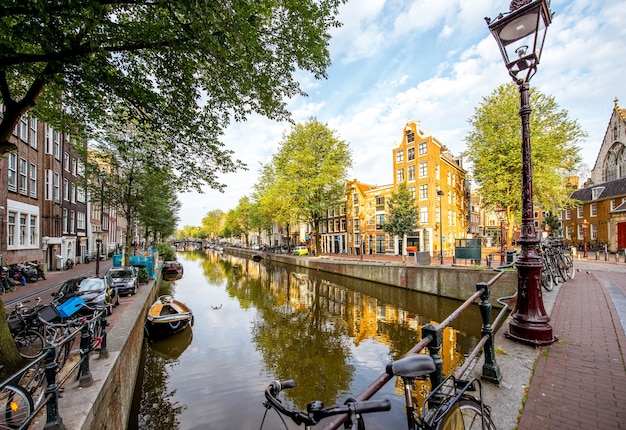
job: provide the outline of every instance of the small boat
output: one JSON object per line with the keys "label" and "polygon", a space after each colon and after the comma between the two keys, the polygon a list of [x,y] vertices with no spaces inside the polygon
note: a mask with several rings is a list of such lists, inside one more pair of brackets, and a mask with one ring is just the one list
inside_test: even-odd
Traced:
{"label": "small boat", "polygon": [[161,272],[163,279],[167,281],[171,281],[178,280],[182,278],[184,272],[182,263],[175,261],[165,261],[162,266]]}
{"label": "small boat", "polygon": [[147,330],[150,337],[157,337],[168,336],[179,332],[183,330],[188,326],[193,324],[193,315],[191,310],[183,303],[168,295],[164,295],[159,297],[157,301],[152,305],[148,311],[146,323]]}

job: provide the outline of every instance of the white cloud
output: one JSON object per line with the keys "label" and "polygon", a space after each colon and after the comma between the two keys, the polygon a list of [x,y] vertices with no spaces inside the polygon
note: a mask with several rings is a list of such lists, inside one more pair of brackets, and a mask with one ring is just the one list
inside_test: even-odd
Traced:
{"label": "white cloud", "polygon": [[[403,124],[410,118],[421,122],[422,129],[429,131],[457,155],[465,149],[464,138],[468,131],[467,121],[476,106],[500,84],[510,81],[495,41],[489,32],[483,17],[493,17],[508,9],[508,3],[492,0],[461,1],[359,0],[342,5],[340,19],[345,25],[334,31],[331,46],[332,65],[328,80],[320,81],[302,73],[298,75],[310,97],[291,100],[289,105],[294,121],[304,121],[313,115],[327,124],[352,146],[354,163],[350,176],[372,184],[386,184],[393,182],[392,149],[401,141]],[[617,96],[622,98],[621,106],[626,106],[626,95],[623,84],[623,72],[626,68],[626,11],[623,0],[552,0],[551,7],[555,14],[552,25],[548,29],[541,63],[531,85],[550,96],[589,132],[589,138],[582,146],[582,154],[586,163],[592,168]],[[253,116],[246,122],[230,126],[223,141],[251,168],[248,172],[226,175],[221,179],[229,186],[224,194],[211,191],[201,196],[194,194],[182,196],[181,225],[199,225],[201,217],[212,209],[232,210],[243,195],[250,194],[257,178],[258,164],[268,162],[285,132],[292,126]]]}

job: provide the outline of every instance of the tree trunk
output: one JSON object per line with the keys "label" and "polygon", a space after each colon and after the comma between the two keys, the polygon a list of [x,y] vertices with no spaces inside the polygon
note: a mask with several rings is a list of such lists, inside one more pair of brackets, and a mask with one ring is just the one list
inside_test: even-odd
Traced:
{"label": "tree trunk", "polygon": [[9,329],[6,317],[7,319],[4,303],[0,298],[0,361],[5,367],[0,371],[5,375],[10,375],[22,365],[23,359],[18,350]]}

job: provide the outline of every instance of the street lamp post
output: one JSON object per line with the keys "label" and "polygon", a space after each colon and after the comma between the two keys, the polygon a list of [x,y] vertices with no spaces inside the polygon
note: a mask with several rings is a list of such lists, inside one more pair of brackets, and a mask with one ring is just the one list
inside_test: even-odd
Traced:
{"label": "street lamp post", "polygon": [[506,210],[506,209],[502,208],[498,208],[497,212],[499,221],[500,223],[500,264],[501,266],[505,264],[505,252],[504,231],[503,226],[504,214]]}
{"label": "street lamp post", "polygon": [[95,272],[96,276],[99,276],[99,271],[100,257],[102,240],[100,239],[96,239],[96,265]]}
{"label": "street lamp post", "polygon": [[543,263],[537,252],[538,239],[534,224],[530,126],[529,81],[536,72],[539,62],[547,28],[551,22],[552,14],[549,10],[546,0],[512,0],[508,13],[499,15],[493,20],[485,18],[490,30],[498,44],[509,74],[517,85],[520,93],[520,114],[522,127],[522,218],[520,244],[522,253],[515,263],[518,273],[518,289],[517,300],[507,336],[517,341],[533,345],[548,345],[557,340],[549,323],[550,319],[545,310],[542,299],[541,284],[541,271]]}
{"label": "street lamp post", "polygon": [[439,233],[440,241],[440,254],[439,256],[440,264],[443,265],[443,238],[442,217],[442,209],[441,198],[444,194],[445,193],[441,190],[437,190],[437,195],[439,199],[439,225],[440,229]]}
{"label": "street lamp post", "polygon": [[583,226],[583,257],[585,258],[589,257],[588,256],[587,234],[590,222],[585,219],[584,219],[582,224]]}

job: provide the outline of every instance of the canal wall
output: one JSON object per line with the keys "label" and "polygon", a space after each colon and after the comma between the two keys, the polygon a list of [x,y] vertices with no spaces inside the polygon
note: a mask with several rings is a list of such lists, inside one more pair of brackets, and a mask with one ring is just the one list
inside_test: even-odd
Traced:
{"label": "canal wall", "polygon": [[[249,258],[257,255],[267,262],[273,261],[314,270],[322,271],[405,289],[463,301],[476,291],[476,283],[490,281],[497,273],[492,269],[479,266],[423,266],[385,261],[365,261],[335,258],[294,256],[286,254],[264,253],[238,248],[225,248],[224,252],[234,255]],[[511,296],[517,291],[517,270],[506,270],[500,279],[492,285],[490,293],[491,302],[494,307],[502,307],[497,301],[498,297]]]}

